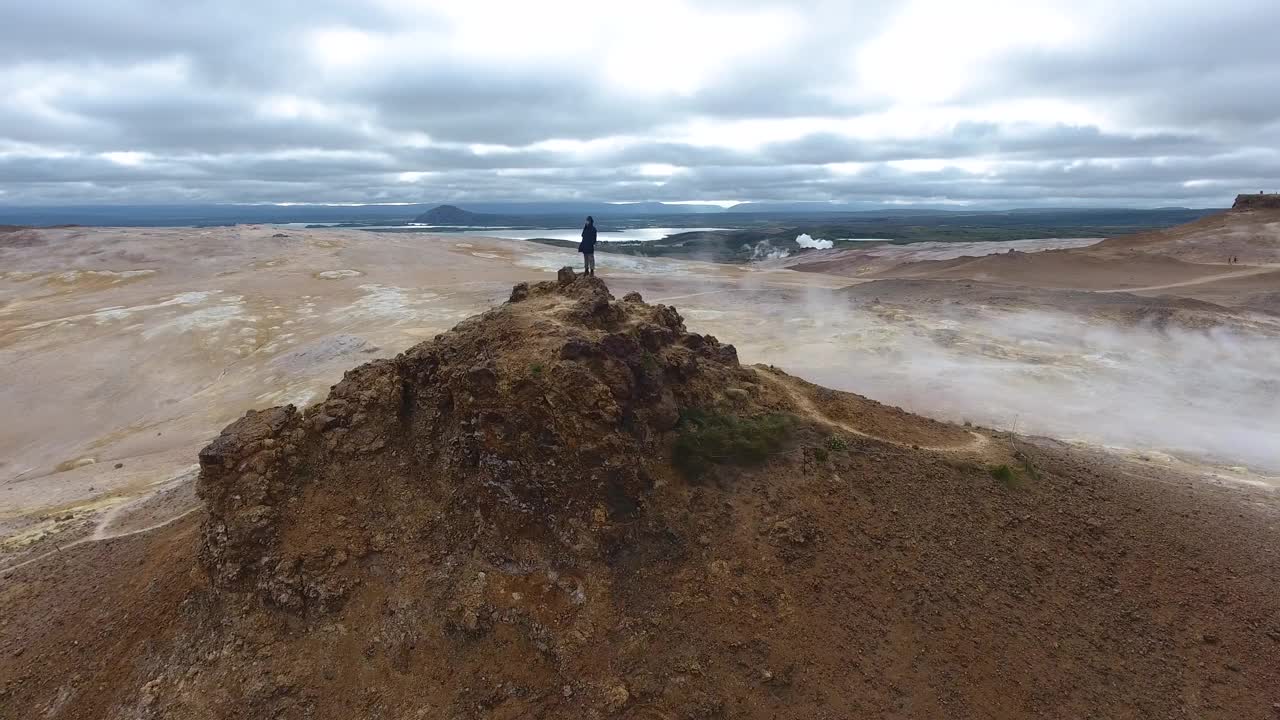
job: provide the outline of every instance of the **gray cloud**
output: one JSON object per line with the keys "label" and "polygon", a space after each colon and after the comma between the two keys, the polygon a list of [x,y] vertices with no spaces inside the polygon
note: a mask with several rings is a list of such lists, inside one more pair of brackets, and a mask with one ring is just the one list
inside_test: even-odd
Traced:
{"label": "gray cloud", "polygon": [[[426,11],[399,1],[288,3],[63,0],[56,3],[5,3],[6,39],[0,52],[0,205],[93,202],[345,202],[581,198],[606,200],[801,199],[992,204],[1225,204],[1238,189],[1280,188],[1280,59],[1273,50],[1280,5],[1244,0],[1216,4],[1135,2],[1114,13],[1110,5],[1046,1],[1045,6],[1079,22],[1070,43],[1001,47],[964,67],[962,87],[922,105],[913,93],[947,71],[957,49],[921,43],[899,61],[925,63],[923,73],[888,62],[867,66],[861,53],[899,25],[922,22],[900,3],[733,3],[722,0],[691,0],[652,18],[603,7],[604,19],[556,14],[510,17],[495,8],[445,5]],[[993,38],[1027,35],[1034,27],[995,27]]]}

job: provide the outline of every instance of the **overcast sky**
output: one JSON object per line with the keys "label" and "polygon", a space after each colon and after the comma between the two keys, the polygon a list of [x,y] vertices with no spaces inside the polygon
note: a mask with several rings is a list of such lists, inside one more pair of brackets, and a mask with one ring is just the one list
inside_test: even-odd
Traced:
{"label": "overcast sky", "polygon": [[1280,0],[1026,0],[818,1],[664,0],[625,2],[534,0],[308,0],[0,0],[4,29],[0,53],[0,204],[202,202],[419,202],[483,200],[829,200],[1000,206],[1065,205],[1224,206],[1237,191],[1280,190]]}

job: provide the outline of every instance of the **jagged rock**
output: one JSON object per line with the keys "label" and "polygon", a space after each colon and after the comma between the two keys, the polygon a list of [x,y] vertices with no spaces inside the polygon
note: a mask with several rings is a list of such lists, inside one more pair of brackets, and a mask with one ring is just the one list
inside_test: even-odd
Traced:
{"label": "jagged rock", "polygon": [[582,338],[575,337],[570,339],[566,342],[562,346],[559,352],[559,358],[567,360],[578,360],[588,358],[596,354],[597,350],[596,346],[592,343]]}
{"label": "jagged rock", "polygon": [[[682,406],[711,405],[738,371],[736,356],[713,337],[689,334],[673,307],[645,305],[637,296],[617,302],[599,278],[578,276],[566,267],[557,282],[515,286],[510,303],[458,324],[454,330],[387,360],[377,360],[345,373],[326,400],[301,413],[291,406],[246,414],[201,452],[200,494],[209,510],[202,534],[201,560],[215,587],[299,615],[324,614],[339,608],[368,574],[367,562],[384,555],[396,566],[417,565],[415,547],[454,548],[463,537],[479,559],[511,552],[507,537],[523,537],[526,564],[546,568],[585,552],[616,553],[620,539],[604,528],[612,522],[628,522],[628,534],[666,525],[663,514],[645,510],[655,478],[669,472],[662,440],[678,423]],[[459,612],[458,628],[477,633],[498,606],[487,596]],[[560,589],[570,605],[587,604],[602,592],[577,581]],[[465,565],[492,578],[496,567],[478,560]],[[538,316],[555,321],[531,324],[525,319]],[[410,544],[392,542],[394,537],[414,538]]]}

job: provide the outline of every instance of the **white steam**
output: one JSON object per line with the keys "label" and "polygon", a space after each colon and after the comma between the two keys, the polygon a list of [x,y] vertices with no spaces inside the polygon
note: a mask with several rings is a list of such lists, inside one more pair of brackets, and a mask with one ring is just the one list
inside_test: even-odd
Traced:
{"label": "white steam", "polygon": [[[816,290],[806,298],[745,298],[717,307],[728,311],[712,322],[722,339],[736,343],[744,361],[771,363],[817,383],[854,392],[928,416],[1110,446],[1170,451],[1231,465],[1247,465],[1270,472],[1280,471],[1280,368],[1274,361],[1280,343],[1280,326],[1264,318],[1230,328],[1189,329],[1148,325],[1122,326],[1109,321],[1057,312],[995,309],[989,306],[941,305],[908,308],[855,301]],[[699,306],[717,298],[697,298]]]}
{"label": "white steam", "polygon": [[795,241],[801,248],[818,249],[831,249],[834,245],[833,241],[825,239],[815,239],[805,232],[796,237]]}
{"label": "white steam", "polygon": [[770,244],[768,240],[762,240],[753,246],[744,244],[743,248],[751,250],[751,261],[765,260],[782,259],[787,257],[791,254],[786,248],[777,248]]}

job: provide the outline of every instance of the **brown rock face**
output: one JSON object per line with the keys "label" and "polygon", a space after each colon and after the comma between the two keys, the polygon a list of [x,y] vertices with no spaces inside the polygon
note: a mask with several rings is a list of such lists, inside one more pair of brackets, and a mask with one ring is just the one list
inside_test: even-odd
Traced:
{"label": "brown rock face", "polygon": [[[641,521],[625,529],[598,531],[604,522],[646,520],[661,526],[661,514],[644,513],[648,492],[668,469],[656,444],[659,435],[675,426],[680,406],[704,404],[741,372],[734,349],[711,337],[688,333],[674,308],[614,299],[600,280],[573,276],[571,269],[555,283],[516,287],[509,302],[391,360],[379,360],[348,372],[325,401],[301,413],[291,406],[247,414],[202,451],[198,491],[209,509],[200,558],[217,588],[256,595],[269,605],[304,615],[335,609],[368,575],[362,559],[381,553],[398,566],[425,562],[423,552],[459,551],[492,566],[547,569],[584,554],[606,560],[633,534],[650,532]],[[550,312],[530,314],[533,305]]]}

